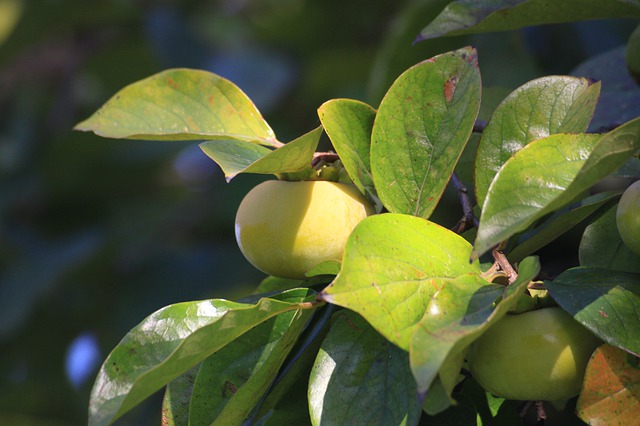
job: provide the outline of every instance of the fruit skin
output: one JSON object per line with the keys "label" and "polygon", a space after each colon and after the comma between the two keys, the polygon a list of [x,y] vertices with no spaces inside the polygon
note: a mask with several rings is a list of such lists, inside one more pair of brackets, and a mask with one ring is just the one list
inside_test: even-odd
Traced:
{"label": "fruit skin", "polygon": [[341,183],[325,181],[302,181],[294,182],[273,180],[261,183],[252,189],[245,197],[238,208],[235,224],[235,235],[240,249],[249,262],[257,268],[270,275],[283,278],[303,279],[305,273],[321,262],[329,260],[341,260],[346,242],[353,229],[361,220],[374,213],[374,208],[355,187]]}
{"label": "fruit skin", "polygon": [[619,202],[616,212],[616,221],[619,233],[626,246],[637,255],[640,256],[640,181],[636,181],[625,190]]}
{"label": "fruit skin", "polygon": [[534,400],[557,401],[569,399],[580,392],[587,363],[592,353],[600,343],[600,340],[559,307],[551,307],[514,315],[508,315],[493,325],[477,340],[471,345],[467,357],[469,368],[473,376],[484,389],[495,395],[506,399],[519,400]]}

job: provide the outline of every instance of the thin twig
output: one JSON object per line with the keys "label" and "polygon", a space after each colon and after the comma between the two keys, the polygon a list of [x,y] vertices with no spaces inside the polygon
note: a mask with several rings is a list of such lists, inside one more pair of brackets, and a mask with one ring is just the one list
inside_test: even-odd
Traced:
{"label": "thin twig", "polygon": [[534,401],[527,401],[521,410],[520,409],[519,416],[522,418],[524,418],[534,405]]}
{"label": "thin twig", "polygon": [[543,426],[546,422],[547,416],[544,405],[544,401],[535,401],[535,405],[537,418],[537,423],[539,426]]}
{"label": "thin twig", "polygon": [[475,122],[472,131],[475,133],[482,133],[486,127],[487,123],[486,121],[477,119]]}
{"label": "thin twig", "polygon": [[516,280],[518,274],[516,270],[512,266],[502,251],[498,249],[493,249],[492,252],[493,257],[496,262],[500,267],[500,268],[507,276],[510,285],[512,283]]}
{"label": "thin twig", "polygon": [[461,233],[472,226],[478,227],[479,221],[473,211],[473,203],[466,187],[454,171],[451,178],[451,182],[458,194],[459,200],[462,206],[464,217],[454,226],[453,230],[457,233]]}

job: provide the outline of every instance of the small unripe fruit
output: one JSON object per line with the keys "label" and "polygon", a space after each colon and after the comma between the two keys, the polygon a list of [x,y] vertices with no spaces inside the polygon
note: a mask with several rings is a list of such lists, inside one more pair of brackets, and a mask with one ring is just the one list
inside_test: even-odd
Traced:
{"label": "small unripe fruit", "polygon": [[640,181],[637,181],[625,190],[619,202],[616,212],[616,221],[620,237],[627,247],[637,255],[640,256]]}
{"label": "small unripe fruit", "polygon": [[255,187],[245,196],[238,209],[236,217],[235,234],[240,249],[249,262],[262,271],[270,275],[285,278],[301,279],[305,277],[305,273],[320,263],[329,260],[341,260],[347,239],[357,224],[369,215],[374,214],[374,209],[361,193],[354,186],[328,181],[305,181],[293,182],[272,180],[264,182]]}
{"label": "small unripe fruit", "polygon": [[581,388],[587,363],[596,347],[600,344],[600,340],[559,307],[551,307],[514,315],[508,315],[494,324],[476,341],[471,345],[467,357],[470,370],[477,382],[490,393],[503,398],[517,400],[533,400],[560,401],[568,399],[578,394]]}

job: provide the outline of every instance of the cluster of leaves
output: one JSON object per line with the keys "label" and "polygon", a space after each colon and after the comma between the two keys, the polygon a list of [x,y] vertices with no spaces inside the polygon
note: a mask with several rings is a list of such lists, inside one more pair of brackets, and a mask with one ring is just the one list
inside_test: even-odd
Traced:
{"label": "cluster of leaves", "polygon": [[[495,108],[480,135],[476,131],[482,97],[477,52],[469,47],[445,53],[411,67],[394,82],[377,108],[351,99],[332,99],[318,108],[321,126],[288,143],[281,142],[250,100],[233,83],[211,73],[185,69],[168,70],[128,86],[76,128],[115,138],[170,140],[202,140],[201,149],[221,166],[228,180],[240,173],[272,174],[285,179],[308,179],[321,135],[325,132],[355,186],[386,212],[364,219],[349,238],[342,263],[315,269],[304,282],[267,277],[252,296],[238,303],[219,299],[173,304],[149,316],[129,333],[103,363],[94,387],[90,409],[90,424],[109,424],[165,385],[163,424],[299,424],[370,424],[418,424],[423,416],[436,416],[457,402],[469,409],[467,419],[487,424],[507,414],[509,403],[473,389],[462,372],[467,348],[493,323],[514,309],[542,268],[535,253],[574,226],[588,219],[579,252],[580,264],[543,283],[555,302],[606,343],[593,358],[578,404],[579,416],[586,421],[631,419],[639,404],[632,397],[638,376],[640,291],[640,260],[625,247],[615,229],[615,208],[620,191],[590,193],[592,186],[626,166],[637,176],[638,160],[633,157],[640,148],[640,119],[633,119],[604,133],[586,133],[601,93],[601,84],[585,78],[558,76],[535,79],[514,90]],[[545,3],[533,1],[509,2],[482,16],[472,12],[475,2],[456,1],[443,11],[441,20],[465,22],[466,31],[515,28]],[[450,181],[461,196],[464,218],[456,232],[429,221]],[[613,16],[633,16],[640,10],[626,2],[611,1]],[[421,33],[421,39],[456,31],[435,21]],[[581,1],[582,19],[603,15],[597,2]],[[500,28],[491,18],[506,11],[511,14],[510,27]],[[559,5],[545,17],[567,16]],[[497,272],[508,279],[509,285],[492,282]],[[477,204],[474,210],[466,184],[473,188]],[[474,180],[462,183],[456,174],[464,172]]]}

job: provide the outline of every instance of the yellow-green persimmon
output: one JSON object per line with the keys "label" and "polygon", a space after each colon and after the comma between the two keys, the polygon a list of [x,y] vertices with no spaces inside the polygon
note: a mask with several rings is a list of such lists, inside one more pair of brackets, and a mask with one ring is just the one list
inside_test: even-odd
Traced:
{"label": "yellow-green persimmon", "polygon": [[561,401],[566,400],[578,394],[581,388],[587,363],[595,348],[600,344],[600,340],[559,307],[551,307],[514,315],[508,315],[493,325],[476,341],[471,345],[467,357],[469,368],[476,381],[487,391],[502,398],[517,400],[532,400]]}
{"label": "yellow-green persimmon", "polygon": [[640,181],[636,181],[625,190],[619,202],[616,212],[616,221],[619,233],[623,241],[628,248],[640,257]]}
{"label": "yellow-green persimmon", "polygon": [[270,275],[283,278],[304,278],[305,273],[320,263],[329,260],[342,260],[346,240],[357,224],[369,215],[374,214],[374,209],[366,199],[354,186],[335,182],[323,181],[281,181],[274,180],[261,183],[252,189],[245,197],[238,208],[235,224],[235,236],[241,251],[250,263],[260,270]]}

